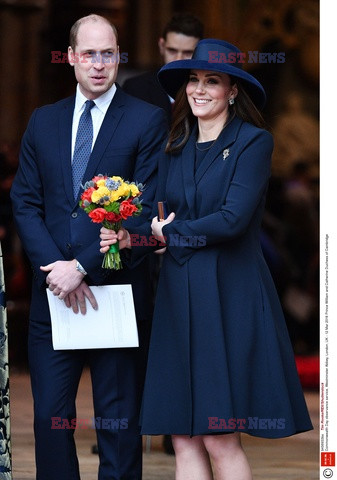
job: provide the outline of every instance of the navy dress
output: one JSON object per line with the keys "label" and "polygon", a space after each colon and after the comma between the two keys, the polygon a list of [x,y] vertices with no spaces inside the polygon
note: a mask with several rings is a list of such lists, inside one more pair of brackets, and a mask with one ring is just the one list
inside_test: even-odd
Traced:
{"label": "navy dress", "polygon": [[[260,246],[260,229],[269,177],[273,142],[270,134],[235,117],[195,165],[197,131],[195,127],[187,144],[179,154],[165,155],[160,164],[157,200],[167,200],[168,210],[176,213],[175,220],[162,229],[167,239],[167,250],[164,256],[158,285],[141,416],[142,434],[182,434],[187,435],[220,434],[238,431],[261,437],[278,438],[313,429],[311,424],[297,372],[292,348],[278,297]],[[135,247],[132,254],[135,259],[140,252]]]}

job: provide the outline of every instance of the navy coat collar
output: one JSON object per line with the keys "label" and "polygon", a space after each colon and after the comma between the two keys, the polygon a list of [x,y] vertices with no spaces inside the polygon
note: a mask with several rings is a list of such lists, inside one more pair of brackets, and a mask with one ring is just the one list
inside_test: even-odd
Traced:
{"label": "navy coat collar", "polygon": [[195,204],[196,187],[210,166],[220,154],[223,155],[223,151],[236,141],[236,139],[241,126],[243,122],[240,118],[234,117],[227,126],[223,129],[215,143],[212,146],[207,153],[197,171],[195,173],[195,145],[197,140],[198,130],[198,126],[195,125],[187,142],[182,151],[182,167],[184,179],[185,191],[186,200],[193,216]]}
{"label": "navy coat collar", "polygon": [[[125,95],[121,88],[117,84],[117,90],[113,98],[107,111],[93,148],[84,177],[91,179],[97,172],[98,166],[124,112],[124,103]],[[72,121],[75,102],[75,95],[65,101],[59,117],[59,136],[62,162],[62,166],[65,188],[69,203],[75,208],[78,204],[79,198],[82,192],[79,192],[79,196],[74,202],[72,184],[71,151]]]}

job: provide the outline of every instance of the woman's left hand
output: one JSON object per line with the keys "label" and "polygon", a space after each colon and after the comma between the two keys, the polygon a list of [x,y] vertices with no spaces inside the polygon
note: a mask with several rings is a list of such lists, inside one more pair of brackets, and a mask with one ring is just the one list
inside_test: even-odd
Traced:
{"label": "woman's left hand", "polygon": [[159,221],[157,216],[153,218],[151,225],[152,231],[152,233],[156,239],[162,243],[166,243],[165,238],[163,235],[162,230],[164,226],[170,223],[174,220],[175,216],[175,212],[171,212],[170,214],[165,220]]}

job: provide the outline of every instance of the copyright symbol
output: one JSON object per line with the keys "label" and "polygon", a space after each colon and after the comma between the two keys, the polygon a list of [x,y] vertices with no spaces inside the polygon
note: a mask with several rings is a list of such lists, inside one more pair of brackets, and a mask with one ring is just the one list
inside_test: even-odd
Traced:
{"label": "copyright symbol", "polygon": [[329,468],[328,468],[323,471],[323,475],[324,477],[329,479],[332,478],[333,474],[333,471]]}

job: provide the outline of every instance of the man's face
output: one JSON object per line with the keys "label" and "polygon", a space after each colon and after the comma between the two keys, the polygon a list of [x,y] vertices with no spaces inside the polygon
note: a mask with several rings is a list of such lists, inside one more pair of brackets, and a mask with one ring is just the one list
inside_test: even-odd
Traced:
{"label": "man's face", "polygon": [[170,32],[166,35],[166,39],[160,38],[158,43],[159,47],[160,53],[164,60],[164,64],[177,60],[190,59],[197,44],[199,40],[199,38],[183,35],[185,34]]}
{"label": "man's face", "polygon": [[75,51],[70,47],[68,48],[69,62],[74,68],[75,75],[82,93],[87,98],[93,100],[105,93],[112,85],[115,81],[118,73],[119,55],[119,51],[115,35],[110,25],[102,21],[84,23],[79,27]]}

